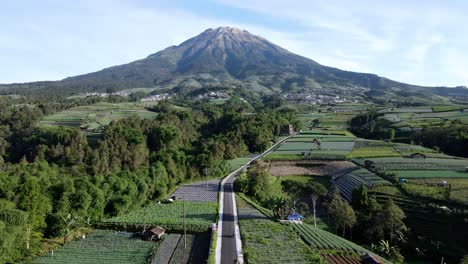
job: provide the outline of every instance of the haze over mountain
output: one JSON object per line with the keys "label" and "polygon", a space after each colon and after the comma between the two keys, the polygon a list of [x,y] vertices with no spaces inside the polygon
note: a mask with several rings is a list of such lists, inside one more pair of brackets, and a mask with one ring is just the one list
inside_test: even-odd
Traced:
{"label": "haze over mountain", "polygon": [[183,91],[206,87],[220,86],[233,88],[242,86],[252,91],[262,93],[316,91],[321,93],[342,94],[358,94],[377,95],[388,94],[397,96],[418,95],[430,96],[435,95],[468,95],[468,89],[461,87],[454,88],[436,87],[425,87],[397,82],[373,74],[350,72],[322,65],[310,59],[292,53],[276,45],[261,37],[240,29],[229,27],[221,27],[214,29],[209,29],[177,46],[172,46],[150,55],[146,58],[126,64],[107,68],[97,72],[71,77],[58,81],[51,81],[4,85],[0,86],[0,93],[45,93],[53,91],[66,95],[84,92],[104,92],[110,88],[118,90],[143,87],[156,87],[178,91]]}

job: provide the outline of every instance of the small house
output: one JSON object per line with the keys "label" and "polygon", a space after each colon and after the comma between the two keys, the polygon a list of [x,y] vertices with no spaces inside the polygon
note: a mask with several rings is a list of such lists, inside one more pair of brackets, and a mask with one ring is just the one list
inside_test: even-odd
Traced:
{"label": "small house", "polygon": [[440,187],[447,187],[448,186],[448,182],[444,180],[444,181],[439,182],[438,185]]}
{"label": "small house", "polygon": [[149,241],[160,240],[163,235],[164,235],[165,231],[166,230],[159,226],[157,226],[152,229],[147,231],[146,231],[144,235],[145,239]]}
{"label": "small house", "polygon": [[293,222],[301,222],[304,218],[305,217],[299,214],[295,213],[294,214],[288,215],[286,218],[286,220]]}

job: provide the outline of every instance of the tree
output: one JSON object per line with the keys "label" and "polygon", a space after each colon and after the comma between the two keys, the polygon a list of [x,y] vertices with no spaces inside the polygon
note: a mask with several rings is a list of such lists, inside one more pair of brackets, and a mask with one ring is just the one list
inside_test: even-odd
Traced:
{"label": "tree", "polygon": [[320,126],[320,120],[317,118],[312,121],[313,125],[313,127],[317,127]]}
{"label": "tree", "polygon": [[388,131],[388,138],[390,141],[394,140],[395,136],[395,130],[392,128],[391,127]]}
{"label": "tree", "polygon": [[314,182],[311,182],[307,187],[308,192],[310,193],[311,201],[312,199],[313,213],[314,225],[316,228],[316,207],[318,199],[323,196],[326,192],[327,191],[325,187],[322,184]]}
{"label": "tree", "polygon": [[393,263],[399,264],[403,263],[404,259],[404,258],[400,253],[399,249],[397,247],[391,246],[389,242],[384,240],[382,240],[376,245],[372,244],[371,247],[372,251],[389,260]]}
{"label": "tree", "polygon": [[384,229],[387,233],[390,239],[390,243],[393,244],[395,238],[399,238],[402,241],[404,237],[404,233],[407,229],[403,221],[405,217],[404,213],[398,206],[394,204],[393,200],[390,199],[384,206],[383,211],[383,218],[385,221]]}
{"label": "tree", "polygon": [[63,225],[62,234],[63,232],[64,238],[64,245],[67,244],[70,234],[71,236],[72,230],[72,229],[77,223],[76,219],[70,214],[66,214],[68,215],[64,217],[63,216],[61,217]]}
{"label": "tree", "polygon": [[351,228],[355,225],[356,221],[356,215],[352,207],[346,202],[342,199],[338,191],[333,191],[331,198],[326,204],[327,209],[329,214],[333,220],[336,228],[336,233],[339,228],[342,228],[344,237],[346,228]]}

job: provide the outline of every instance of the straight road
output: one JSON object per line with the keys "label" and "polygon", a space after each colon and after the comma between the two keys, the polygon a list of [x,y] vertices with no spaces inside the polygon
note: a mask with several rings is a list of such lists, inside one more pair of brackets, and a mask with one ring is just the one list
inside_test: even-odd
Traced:
{"label": "straight road", "polygon": [[296,134],[294,134],[281,140],[261,154],[251,159],[250,161],[240,168],[232,172],[221,181],[220,193],[220,204],[218,228],[218,236],[216,252],[216,263],[226,264],[239,263],[243,263],[242,247],[241,243],[235,199],[233,188],[233,183],[237,175],[244,170],[254,161],[270,153],[279,145]]}

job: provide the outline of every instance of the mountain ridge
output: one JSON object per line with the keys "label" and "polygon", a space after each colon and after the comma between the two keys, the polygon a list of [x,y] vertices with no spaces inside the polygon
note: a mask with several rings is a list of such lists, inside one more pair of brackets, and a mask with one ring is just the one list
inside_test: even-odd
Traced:
{"label": "mountain ridge", "polygon": [[391,93],[426,93],[445,96],[451,95],[468,95],[468,89],[461,88],[435,87],[427,87],[409,84],[391,80],[374,74],[353,72],[322,65],[311,59],[292,53],[260,36],[252,34],[245,30],[231,27],[221,27],[213,29],[208,29],[197,35],[175,46],[168,47],[137,61],[110,67],[94,72],[65,78],[59,81],[45,81],[17,84],[8,84],[0,85],[0,93],[12,92],[21,93],[38,93],[50,91],[62,92],[67,95],[85,92],[102,92],[109,89],[121,90],[140,87],[182,90],[186,89],[190,90],[208,86],[222,86],[233,87],[244,86],[256,93],[290,93],[310,91],[316,92],[347,95],[351,93],[364,95],[370,92]]}

